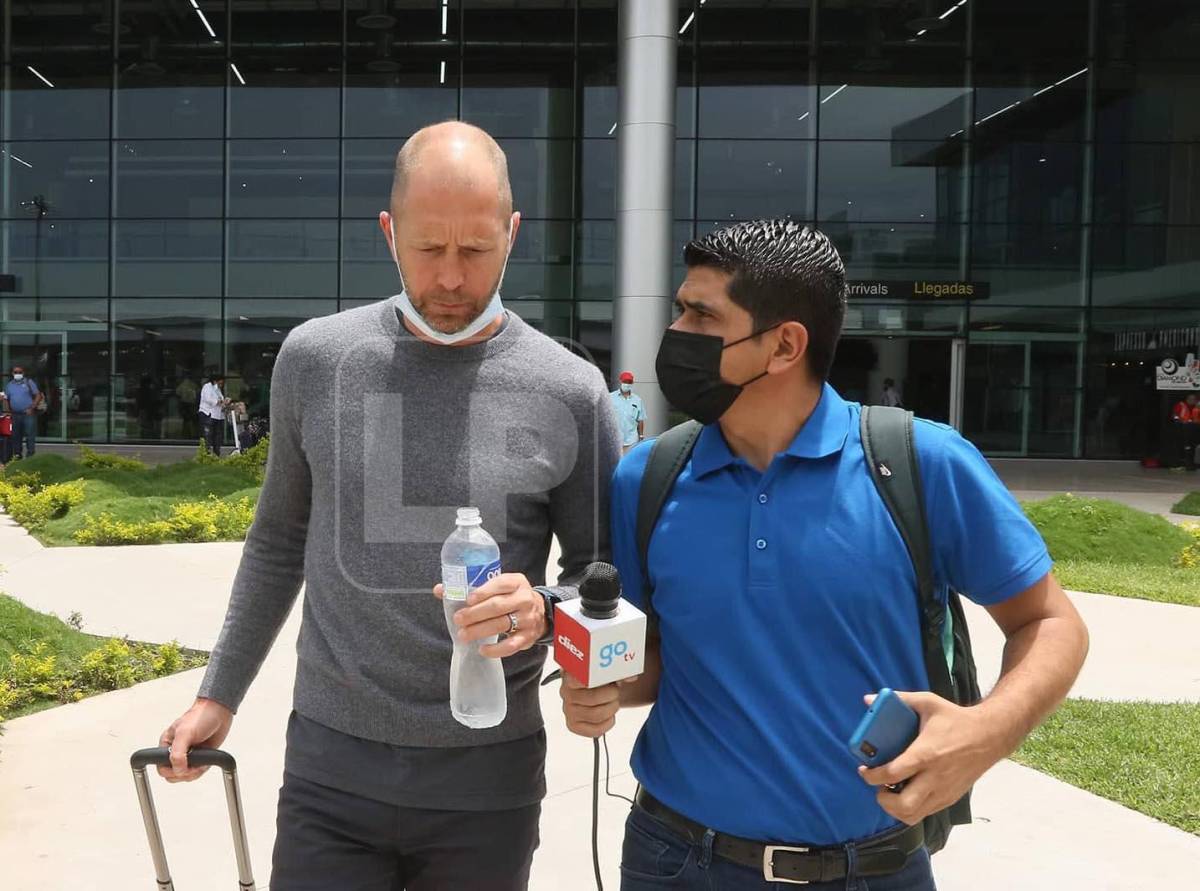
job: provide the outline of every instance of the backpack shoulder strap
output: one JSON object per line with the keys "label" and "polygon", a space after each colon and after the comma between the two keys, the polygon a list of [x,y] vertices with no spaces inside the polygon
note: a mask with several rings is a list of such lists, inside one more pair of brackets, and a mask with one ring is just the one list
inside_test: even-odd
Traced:
{"label": "backpack shoulder strap", "polygon": [[874,484],[905,542],[915,572],[926,666],[932,691],[954,702],[955,698],[950,670],[951,650],[948,656],[945,644],[946,604],[938,597],[933,568],[932,551],[919,466],[914,440],[913,413],[902,408],[882,406],[862,406],[860,429],[865,458]]}
{"label": "backpack shoulder strap", "polygon": [[648,553],[650,540],[662,509],[676,480],[690,456],[703,426],[695,421],[687,421],[664,432],[653,444],[639,488],[636,536],[638,554],[646,587],[645,610],[652,626],[656,621],[652,605],[653,588],[648,571]]}

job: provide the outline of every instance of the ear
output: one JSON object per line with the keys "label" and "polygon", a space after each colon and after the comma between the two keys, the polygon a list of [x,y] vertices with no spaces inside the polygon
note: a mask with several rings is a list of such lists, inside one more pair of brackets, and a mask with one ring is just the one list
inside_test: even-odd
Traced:
{"label": "ear", "polygon": [[515,242],[516,238],[521,222],[521,215],[519,211],[514,211],[511,216],[510,220],[511,230],[511,235],[509,240],[508,249],[510,252]]}
{"label": "ear", "polygon": [[782,324],[777,330],[779,334],[770,362],[770,371],[780,373],[791,369],[803,363],[808,349],[809,339],[807,328],[801,322],[791,321]]}

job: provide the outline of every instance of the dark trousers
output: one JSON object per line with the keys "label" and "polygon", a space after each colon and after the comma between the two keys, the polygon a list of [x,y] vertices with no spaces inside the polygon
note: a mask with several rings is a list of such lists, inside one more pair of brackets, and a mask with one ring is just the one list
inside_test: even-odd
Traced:
{"label": "dark trousers", "polygon": [[32,457],[36,450],[36,438],[37,418],[36,414],[26,414],[22,412],[13,412],[12,417],[12,434],[10,440],[10,458],[22,458],[22,448],[24,448],[24,457]]}
{"label": "dark trousers", "polygon": [[204,414],[200,414],[201,434],[211,452],[215,455],[220,456],[224,437],[224,420],[212,418]]}
{"label": "dark trousers", "polygon": [[[700,891],[782,889],[794,886],[766,881],[762,872],[722,858],[713,853],[711,834],[704,844],[694,844],[676,833],[636,805],[627,819],[621,866],[621,891],[646,891],[670,888]],[[816,882],[803,886],[809,891],[936,891],[928,853],[923,847],[911,856],[901,870],[890,875],[865,877],[856,874],[851,863],[846,879],[835,882]]]}
{"label": "dark trousers", "polygon": [[277,813],[277,832],[270,882],[271,891],[523,891],[527,886],[532,859],[539,842],[540,803],[519,810],[470,812],[428,810],[394,806],[337,790],[285,773]]}

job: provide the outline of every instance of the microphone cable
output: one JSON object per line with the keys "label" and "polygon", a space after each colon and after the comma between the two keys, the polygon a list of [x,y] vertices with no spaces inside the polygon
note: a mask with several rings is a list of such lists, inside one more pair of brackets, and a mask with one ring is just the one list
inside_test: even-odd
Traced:
{"label": "microphone cable", "polygon": [[[593,865],[597,891],[604,891],[600,868],[598,839],[600,750],[603,741],[605,768],[604,790],[607,796],[628,802],[632,808],[634,802],[632,798],[611,791],[610,785],[611,775],[611,763],[607,735],[603,734],[600,738],[593,738],[592,825],[591,841]],[[541,686],[545,686],[554,681],[562,678],[562,670],[556,670],[541,681]]]}

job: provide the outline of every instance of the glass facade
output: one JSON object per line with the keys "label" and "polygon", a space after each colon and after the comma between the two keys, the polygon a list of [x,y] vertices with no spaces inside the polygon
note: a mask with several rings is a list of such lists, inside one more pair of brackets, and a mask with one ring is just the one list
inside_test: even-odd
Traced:
{"label": "glass facade", "polygon": [[[231,390],[264,412],[273,356],[288,330],[305,319],[379,299],[397,289],[395,271],[375,221],[387,200],[396,151],[421,126],[456,117],[487,128],[508,153],[515,203],[525,218],[504,285],[508,306],[548,333],[577,340],[609,371],[615,234],[617,82],[617,0],[177,0],[101,0],[61,4],[0,0],[0,270],[14,289],[0,291],[0,362],[23,362],[52,397],[40,430],[45,439],[153,442],[193,440],[195,389],[211,369],[225,368]],[[962,341],[963,430],[991,454],[1140,458],[1158,448],[1169,396],[1154,390],[1155,365],[1200,349],[1200,8],[1188,0],[681,0],[679,18],[674,247],[717,225],[767,215],[818,223],[837,242],[854,282],[970,282],[975,299],[899,300],[877,294],[854,295],[834,379],[851,397],[871,399],[889,372],[912,408],[946,419],[953,342]]]}

